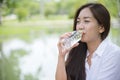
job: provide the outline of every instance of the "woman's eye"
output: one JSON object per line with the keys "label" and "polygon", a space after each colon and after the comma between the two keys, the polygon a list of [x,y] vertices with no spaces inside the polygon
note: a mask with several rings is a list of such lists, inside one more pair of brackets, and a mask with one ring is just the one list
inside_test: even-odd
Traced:
{"label": "woman's eye", "polygon": [[86,20],[83,22],[87,23],[91,21]]}
{"label": "woman's eye", "polygon": [[80,21],[76,21],[76,23],[80,23]]}

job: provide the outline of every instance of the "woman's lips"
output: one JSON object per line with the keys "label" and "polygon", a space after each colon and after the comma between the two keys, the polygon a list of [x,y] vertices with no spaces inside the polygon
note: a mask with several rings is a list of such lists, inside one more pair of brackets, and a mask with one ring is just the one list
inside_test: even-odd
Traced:
{"label": "woman's lips", "polygon": [[82,36],[83,37],[86,33],[87,32],[83,31]]}

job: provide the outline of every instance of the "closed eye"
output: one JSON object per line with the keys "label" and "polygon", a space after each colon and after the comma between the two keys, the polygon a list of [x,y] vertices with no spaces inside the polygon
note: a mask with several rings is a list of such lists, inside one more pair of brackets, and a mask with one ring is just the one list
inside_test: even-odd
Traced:
{"label": "closed eye", "polygon": [[91,22],[88,20],[83,21],[86,23],[87,23]]}
{"label": "closed eye", "polygon": [[91,22],[89,20],[85,20],[84,22]]}
{"label": "closed eye", "polygon": [[77,24],[81,22],[80,21],[76,21]]}

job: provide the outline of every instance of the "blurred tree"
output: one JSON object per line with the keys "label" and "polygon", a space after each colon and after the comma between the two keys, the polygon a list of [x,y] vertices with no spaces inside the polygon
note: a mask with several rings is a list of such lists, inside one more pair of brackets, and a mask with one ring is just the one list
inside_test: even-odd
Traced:
{"label": "blurred tree", "polygon": [[[21,18],[25,18],[29,16],[29,17],[33,15],[39,14],[40,13],[46,16],[59,14],[61,15],[65,14],[65,15],[67,14],[69,18],[73,18],[76,10],[83,4],[88,2],[93,1],[93,2],[95,1],[99,2],[103,4],[108,8],[110,12],[113,17],[117,17],[118,16],[117,1],[120,1],[118,0],[111,0],[113,1],[107,0],[82,0],[84,1],[78,0],[57,0],[59,1],[53,0],[43,0],[45,1],[41,0],[4,0],[5,2],[6,7],[4,7],[5,12],[3,13],[7,15],[12,13],[16,13],[18,17],[19,20],[25,20]],[[23,11],[17,11],[20,10],[23,9]]]}
{"label": "blurred tree", "polygon": [[17,15],[19,21],[25,20],[28,15],[28,13],[26,9],[21,7],[19,9],[18,7],[15,11],[16,16]]}
{"label": "blurred tree", "polygon": [[105,5],[109,11],[112,17],[116,17],[117,19],[118,15],[118,7],[117,0],[99,0],[97,1]]}
{"label": "blurred tree", "polygon": [[4,3],[2,9],[3,14],[1,15],[6,16],[10,14],[13,14],[16,7],[17,8],[19,5],[19,0],[4,0]]}
{"label": "blurred tree", "polygon": [[50,2],[46,2],[45,7],[45,16],[48,17],[50,15],[55,15],[56,13],[56,8],[57,10],[56,6],[56,2],[54,1]]}
{"label": "blurred tree", "polygon": [[0,26],[2,23],[2,6],[4,2],[4,0],[0,0]]}
{"label": "blurred tree", "polygon": [[80,0],[60,0],[57,4],[57,8],[56,6],[57,10],[57,13],[60,14],[68,14],[68,18],[73,18],[76,11],[81,5],[87,2],[87,0],[82,1]]}
{"label": "blurred tree", "polygon": [[[86,1],[88,0],[82,0],[84,1],[78,0],[79,1],[75,0],[71,0],[71,3],[70,1],[67,8],[70,8],[69,14],[69,18],[73,18],[77,9],[82,5],[88,2]],[[73,6],[72,7],[72,5],[73,5]]]}
{"label": "blurred tree", "polygon": [[[3,5],[2,9],[4,9],[0,11],[0,14],[2,11],[4,16],[11,14],[16,14],[18,16],[18,20],[21,21],[21,20],[25,20],[26,17],[27,19],[29,15],[30,18],[30,15],[37,14],[39,13],[39,9],[38,6],[39,8],[39,3],[38,3],[34,0],[28,1],[30,0],[2,0],[0,3],[0,10],[1,8],[1,3]],[[23,9],[23,11],[20,10]],[[0,19],[1,21],[1,16]],[[3,3],[4,1],[4,5]]]}
{"label": "blurred tree", "polygon": [[15,9],[14,13],[18,16],[18,20],[20,21],[25,20],[31,16],[39,13],[39,3],[35,2],[37,1],[31,0],[33,1],[26,0],[22,0],[20,1],[19,1],[18,5]]}
{"label": "blurred tree", "polygon": [[[0,0],[0,24],[2,24],[2,15],[6,14],[7,12],[8,14],[13,12],[14,8],[16,8],[18,4],[17,4],[19,0]],[[3,13],[4,12],[6,13]]]}

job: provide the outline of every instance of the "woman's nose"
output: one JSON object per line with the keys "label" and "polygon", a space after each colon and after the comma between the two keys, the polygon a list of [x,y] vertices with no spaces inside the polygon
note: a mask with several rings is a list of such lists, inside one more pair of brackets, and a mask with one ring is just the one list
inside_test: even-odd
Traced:
{"label": "woman's nose", "polygon": [[84,25],[81,23],[79,24],[77,24],[77,30],[83,30],[84,29]]}

